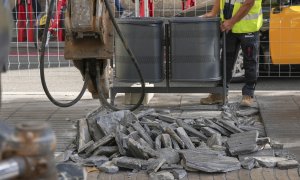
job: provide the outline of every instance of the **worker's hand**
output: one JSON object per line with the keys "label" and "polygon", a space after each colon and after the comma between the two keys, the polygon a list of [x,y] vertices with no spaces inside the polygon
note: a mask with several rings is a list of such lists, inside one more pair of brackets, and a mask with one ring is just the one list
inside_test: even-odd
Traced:
{"label": "worker's hand", "polygon": [[209,12],[205,14],[198,17],[209,18],[217,16],[211,12]]}
{"label": "worker's hand", "polygon": [[231,30],[234,25],[234,23],[230,18],[229,20],[225,20],[221,25],[221,30],[222,32],[226,31],[227,32]]}

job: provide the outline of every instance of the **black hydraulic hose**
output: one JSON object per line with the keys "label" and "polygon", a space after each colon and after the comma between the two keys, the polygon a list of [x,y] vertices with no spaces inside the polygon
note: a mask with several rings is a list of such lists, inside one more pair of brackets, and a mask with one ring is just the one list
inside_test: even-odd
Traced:
{"label": "black hydraulic hose", "polygon": [[53,98],[49,91],[45,80],[44,65],[45,45],[47,38],[48,31],[50,22],[50,19],[52,15],[54,4],[55,0],[51,0],[50,3],[47,16],[45,27],[43,33],[41,48],[40,63],[40,74],[42,86],[46,95],[51,102],[57,106],[62,107],[69,107],[77,103],[82,97],[86,89],[88,84],[89,76],[88,65],[86,65],[85,77],[83,86],[79,94],[75,99],[70,102],[66,103],[62,103],[58,101]]}
{"label": "black hydraulic hose", "polygon": [[[138,64],[136,59],[133,53],[126,42],[124,37],[121,32],[115,20],[112,9],[111,8],[109,2],[109,0],[104,0],[104,2],[107,8],[109,15],[110,18],[117,33],[121,40],[124,47],[128,53],[131,58],[131,59],[135,66],[137,71],[140,78],[141,86],[141,95],[139,100],[136,105],[129,109],[129,110],[133,111],[139,107],[142,103],[144,99],[145,93],[145,82]],[[96,83],[97,89],[99,96],[100,101],[102,104],[103,105],[111,109],[117,111],[122,109],[119,109],[107,102],[107,101],[102,92],[104,92],[99,88],[101,88],[100,83],[100,71],[99,64],[97,64],[96,69],[97,67],[97,72]]]}

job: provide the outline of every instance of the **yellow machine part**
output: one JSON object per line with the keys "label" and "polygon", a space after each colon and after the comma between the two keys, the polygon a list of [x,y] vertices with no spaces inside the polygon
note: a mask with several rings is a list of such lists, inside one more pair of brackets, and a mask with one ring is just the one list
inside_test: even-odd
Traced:
{"label": "yellow machine part", "polygon": [[291,6],[287,7],[283,7],[280,11],[273,9],[270,15],[270,49],[272,61],[273,64],[300,64],[300,6]]}

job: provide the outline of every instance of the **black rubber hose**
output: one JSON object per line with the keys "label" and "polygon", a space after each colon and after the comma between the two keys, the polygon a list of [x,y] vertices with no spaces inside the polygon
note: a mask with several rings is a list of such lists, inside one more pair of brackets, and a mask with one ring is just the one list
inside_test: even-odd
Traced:
{"label": "black rubber hose", "polygon": [[80,92],[76,98],[70,102],[66,103],[62,103],[58,101],[53,98],[49,91],[45,80],[44,65],[45,45],[47,38],[48,31],[49,27],[50,21],[52,14],[55,0],[51,0],[50,3],[47,16],[45,27],[43,33],[41,48],[40,63],[40,75],[42,86],[46,95],[51,102],[57,106],[62,107],[69,107],[77,103],[82,97],[87,87],[89,78],[89,74],[88,65],[86,65],[85,77],[83,86]]}
{"label": "black rubber hose", "polygon": [[[107,8],[109,15],[110,18],[117,33],[121,40],[124,47],[128,53],[131,58],[131,59],[135,66],[137,71],[140,78],[141,86],[141,95],[139,100],[136,105],[129,109],[129,110],[133,111],[137,109],[142,103],[144,99],[145,93],[145,82],[141,72],[141,70],[133,53],[126,42],[115,20],[114,15],[109,3],[109,0],[104,0],[104,2]],[[104,92],[99,88],[101,88],[100,83],[100,73],[99,64],[97,64],[96,69],[97,67],[97,72],[96,83],[97,89],[99,96],[100,101],[102,104],[103,105],[115,111],[122,110],[120,109],[119,109],[107,102],[107,101],[102,92]]]}

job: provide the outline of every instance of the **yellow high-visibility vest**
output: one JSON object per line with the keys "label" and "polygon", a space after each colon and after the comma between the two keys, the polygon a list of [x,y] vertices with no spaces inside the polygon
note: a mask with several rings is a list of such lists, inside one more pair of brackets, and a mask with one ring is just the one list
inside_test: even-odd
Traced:
{"label": "yellow high-visibility vest", "polygon": [[[261,7],[262,0],[255,0],[255,2],[253,6],[245,17],[244,17],[238,22],[233,26],[232,31],[234,33],[247,33],[254,32],[258,31],[261,27],[263,23],[263,18],[262,9],[262,5]],[[243,2],[246,0],[231,0],[231,2],[230,3],[233,4],[233,9],[232,16],[234,16],[243,4]],[[224,21],[224,16],[223,12],[225,4],[225,2],[229,3],[229,1],[230,0],[220,0],[220,15],[221,21]]]}

